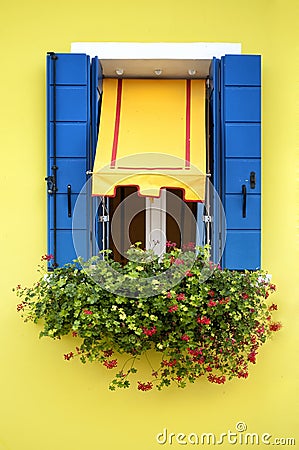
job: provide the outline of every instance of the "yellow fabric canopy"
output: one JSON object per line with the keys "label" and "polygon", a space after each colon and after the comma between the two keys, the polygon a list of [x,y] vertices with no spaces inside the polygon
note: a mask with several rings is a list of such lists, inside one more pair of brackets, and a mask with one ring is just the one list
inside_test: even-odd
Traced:
{"label": "yellow fabric canopy", "polygon": [[93,171],[93,196],[114,196],[116,186],[137,186],[140,195],[159,197],[161,188],[183,188],[185,201],[203,201],[205,193],[206,150],[205,137],[205,80],[113,79],[103,79],[103,94],[99,135]]}

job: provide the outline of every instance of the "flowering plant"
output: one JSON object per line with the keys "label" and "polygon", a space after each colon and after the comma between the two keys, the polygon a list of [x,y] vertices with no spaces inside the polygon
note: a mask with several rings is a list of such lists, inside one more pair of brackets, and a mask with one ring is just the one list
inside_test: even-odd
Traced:
{"label": "flowering plant", "polygon": [[[144,381],[136,380],[138,390],[145,391],[152,389],[154,385],[159,389],[174,383],[179,387],[185,387],[188,381],[192,383],[202,376],[206,376],[210,382],[220,384],[233,377],[247,378],[250,364],[254,364],[260,347],[273,333],[281,328],[281,324],[272,319],[273,311],[277,310],[277,305],[268,303],[267,297],[277,288],[270,281],[268,276],[264,271],[244,272],[225,270],[209,262],[209,252],[207,248],[196,248],[191,243],[181,250],[175,244],[167,242],[167,251],[160,259],[154,258],[152,252],[141,250],[138,245],[130,248],[128,252],[129,261],[123,266],[111,260],[107,251],[102,259],[93,258],[84,264],[80,260],[44,274],[39,281],[29,288],[18,286],[15,293],[23,300],[16,306],[26,321],[37,322],[43,318],[43,328],[40,335],[56,339],[69,334],[81,340],[74,350],[64,355],[65,361],[77,357],[84,363],[97,361],[110,370],[115,370],[115,375],[108,387],[112,390],[129,387],[139,359],[145,357],[149,364],[149,377]],[[153,350],[161,357],[155,366],[149,358],[156,360]],[[112,277],[111,269],[121,277]],[[52,255],[46,255],[42,258],[49,261]],[[83,265],[83,270],[78,269],[78,261]]]}

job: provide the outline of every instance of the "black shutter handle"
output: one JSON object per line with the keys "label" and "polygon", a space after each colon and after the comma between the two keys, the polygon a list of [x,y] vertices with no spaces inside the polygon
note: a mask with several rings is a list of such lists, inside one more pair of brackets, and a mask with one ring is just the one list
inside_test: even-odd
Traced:
{"label": "black shutter handle", "polygon": [[250,174],[250,187],[251,189],[255,189],[256,185],[256,173],[253,171],[251,171]]}
{"label": "black shutter handle", "polygon": [[67,195],[68,211],[68,217],[72,217],[72,213],[71,196],[71,185],[69,185],[71,184],[67,185]]}
{"label": "black shutter handle", "polygon": [[242,186],[242,217],[245,218],[246,218],[246,209],[247,193],[246,186],[244,183]]}

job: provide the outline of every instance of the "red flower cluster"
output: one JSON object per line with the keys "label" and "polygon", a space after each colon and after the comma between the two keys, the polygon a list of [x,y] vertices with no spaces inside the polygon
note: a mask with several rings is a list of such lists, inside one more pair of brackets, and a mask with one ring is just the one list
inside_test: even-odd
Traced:
{"label": "red flower cluster", "polygon": [[71,353],[64,354],[64,358],[65,360],[69,360],[73,358],[74,357],[74,353],[73,352],[69,352]]}
{"label": "red flower cluster", "polygon": [[52,254],[46,255],[48,254],[46,254],[41,257],[41,261],[49,261],[55,258],[54,257]]}
{"label": "red flower cluster", "polygon": [[172,367],[176,365],[177,364],[177,360],[175,359],[168,361],[167,360],[163,360],[162,363],[163,366]]}
{"label": "red flower cluster", "polygon": [[166,295],[166,296],[168,299],[172,298],[172,295],[170,291],[168,291]]}
{"label": "red flower cluster", "polygon": [[116,367],[117,365],[117,360],[115,359],[113,360],[105,360],[103,364],[106,368],[107,366],[107,369],[112,369]]}
{"label": "red flower cluster", "polygon": [[174,312],[178,310],[178,305],[174,305],[172,306],[167,310],[171,313]]}
{"label": "red flower cluster", "polygon": [[157,330],[156,326],[154,326],[150,329],[149,329],[145,327],[142,328],[144,334],[148,336],[150,336],[154,335],[157,331]]}
{"label": "red flower cluster", "polygon": [[190,355],[197,357],[199,354],[202,355],[202,350],[200,349],[194,349],[188,348],[187,350]]}
{"label": "red flower cluster", "polygon": [[138,390],[145,391],[151,390],[153,387],[153,386],[152,382],[143,383],[139,381],[138,382]]}
{"label": "red flower cluster", "polygon": [[93,314],[93,312],[89,310],[85,309],[84,311],[83,309],[83,313],[87,315],[89,315]]}
{"label": "red flower cluster", "polygon": [[276,285],[274,284],[270,284],[269,287],[270,290],[272,291],[276,291]]}
{"label": "red flower cluster", "polygon": [[278,306],[276,304],[272,303],[270,307],[269,305],[269,311],[273,311],[278,309]]}
{"label": "red flower cluster", "polygon": [[254,364],[256,363],[256,357],[257,353],[254,351],[252,351],[248,356],[248,360]]}
{"label": "red flower cluster", "polygon": [[244,299],[248,299],[249,297],[250,296],[246,293],[242,293],[242,298]]}
{"label": "red flower cluster", "polygon": [[208,377],[208,381],[212,382],[210,383],[224,384],[226,380],[226,378],[223,374],[223,376],[218,376],[211,374]]}
{"label": "red flower cluster", "polygon": [[184,260],[177,258],[174,260],[174,264],[179,265],[180,265],[184,264]]}
{"label": "red flower cluster", "polygon": [[208,307],[213,307],[217,305],[217,304],[218,303],[213,300],[209,300],[208,305]]}
{"label": "red flower cluster", "polygon": [[242,370],[237,373],[238,378],[247,378],[248,376],[248,371]]}
{"label": "red flower cluster", "polygon": [[77,337],[78,335],[79,334],[75,331],[73,331],[72,334],[73,337]]}
{"label": "red flower cluster", "polygon": [[180,382],[184,379],[182,378],[184,377],[178,376],[174,379],[177,380],[179,382]]}
{"label": "red flower cluster", "polygon": [[205,359],[202,355],[199,359],[195,358],[193,358],[193,362],[194,362],[198,364],[203,364],[205,363]]}
{"label": "red flower cluster", "polygon": [[103,353],[106,358],[112,356],[113,352],[114,353],[112,349],[108,350],[103,351]]}
{"label": "red flower cluster", "polygon": [[182,301],[186,299],[185,295],[183,294],[185,293],[182,293],[178,294],[176,298],[177,298],[178,301]]}
{"label": "red flower cluster", "polygon": [[187,270],[185,274],[187,277],[192,277],[194,274],[189,270]]}
{"label": "red flower cluster", "polygon": [[274,331],[274,332],[278,331],[282,328],[282,324],[279,322],[272,322],[269,326],[270,331]]}
{"label": "red flower cluster", "polygon": [[203,324],[207,325],[211,323],[211,320],[205,316],[201,317],[203,318],[198,317],[200,318],[197,318],[197,323],[202,324]]}
{"label": "red flower cluster", "polygon": [[212,368],[208,365],[205,370],[208,372],[211,372],[212,370]]}
{"label": "red flower cluster", "polygon": [[185,341],[189,341],[190,339],[191,338],[187,335],[186,334],[182,335],[181,339]]}
{"label": "red flower cluster", "polygon": [[215,295],[215,291],[211,290],[209,292],[208,290],[208,295],[212,297],[216,296]]}
{"label": "red flower cluster", "polygon": [[24,309],[26,305],[25,302],[21,302],[21,303],[17,305],[17,310],[18,312]]}
{"label": "red flower cluster", "polygon": [[223,298],[219,300],[219,304],[227,304],[229,302],[230,298],[228,296],[227,298]]}

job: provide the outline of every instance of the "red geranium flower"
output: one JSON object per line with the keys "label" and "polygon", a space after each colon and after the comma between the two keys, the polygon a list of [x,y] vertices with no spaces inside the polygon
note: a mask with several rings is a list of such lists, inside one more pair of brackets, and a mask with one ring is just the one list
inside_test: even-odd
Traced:
{"label": "red geranium flower", "polygon": [[203,324],[207,325],[211,323],[211,320],[205,316],[201,318],[200,317],[197,319],[197,323],[202,324]]}
{"label": "red geranium flower", "polygon": [[46,255],[48,254],[46,254],[42,256],[41,259],[43,261],[49,261],[55,258],[54,257],[52,254]]}
{"label": "red geranium flower", "polygon": [[213,300],[209,300],[208,305],[208,307],[213,307],[217,305],[217,304],[218,303]]}
{"label": "red geranium flower", "polygon": [[106,368],[107,366],[107,369],[111,369],[116,367],[117,365],[117,360],[115,359],[113,360],[105,360],[103,364]]}
{"label": "red geranium flower", "polygon": [[270,331],[274,331],[274,332],[278,331],[282,328],[282,324],[279,322],[274,322],[270,324],[269,327]]}
{"label": "red geranium flower", "polygon": [[181,339],[185,341],[189,341],[190,339],[191,338],[187,335],[186,334],[182,335]]}
{"label": "red geranium flower", "polygon": [[145,327],[142,328],[144,334],[148,336],[151,336],[155,334],[157,330],[156,326],[153,326],[153,327],[149,329]]}
{"label": "red geranium flower", "polygon": [[172,306],[167,310],[171,313],[174,312],[178,310],[178,305],[174,305]]}
{"label": "red geranium flower", "polygon": [[138,390],[145,391],[151,390],[153,387],[153,386],[152,382],[143,383],[139,381],[138,382]]}

